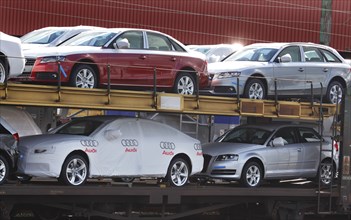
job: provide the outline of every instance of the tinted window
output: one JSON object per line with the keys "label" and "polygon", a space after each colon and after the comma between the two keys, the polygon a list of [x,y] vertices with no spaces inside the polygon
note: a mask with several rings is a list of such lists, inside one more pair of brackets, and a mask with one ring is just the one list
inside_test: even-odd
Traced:
{"label": "tinted window", "polygon": [[327,61],[328,62],[336,62],[341,63],[341,60],[331,52],[327,50],[321,49],[320,50],[322,54],[323,54]]}
{"label": "tinted window", "polygon": [[100,126],[103,122],[99,121],[83,120],[73,120],[65,125],[54,133],[59,134],[64,134],[79,135],[83,135],[88,136]]}
{"label": "tinted window", "polygon": [[11,133],[0,124],[0,134],[11,134]]}
{"label": "tinted window", "polygon": [[290,46],[286,48],[281,51],[278,56],[276,60],[277,63],[278,61],[278,59],[283,56],[286,55],[290,55],[290,56],[292,60],[292,62],[301,62],[301,57],[300,48],[297,46]]}
{"label": "tinted window", "polygon": [[218,139],[219,142],[223,142],[242,143],[255,144],[259,144],[263,145],[268,137],[270,136],[271,132],[266,130],[255,128],[250,128],[245,127],[241,128],[235,128],[231,131],[227,133],[223,137]]}
{"label": "tinted window", "polygon": [[143,37],[143,33],[140,31],[129,31],[120,35],[117,39],[117,41],[123,39],[127,39],[130,45],[130,49],[144,49]]}
{"label": "tinted window", "polygon": [[85,32],[61,44],[61,45],[66,46],[93,46],[100,47],[104,45],[112,39],[116,34],[117,33],[105,32]]}
{"label": "tinted window", "polygon": [[169,51],[173,50],[172,47],[172,45],[167,37],[159,34],[153,33],[149,33],[148,31],[147,35],[148,39],[149,49],[156,50],[167,51]]}
{"label": "tinted window", "polygon": [[277,49],[271,48],[253,48],[249,47],[251,48],[245,48],[242,50],[235,53],[231,56],[224,60],[224,62],[227,61],[253,61],[266,62],[270,60],[274,55],[277,51]]}
{"label": "tinted window", "polygon": [[303,47],[304,53],[305,58],[306,62],[324,62],[324,59],[321,53],[318,48],[312,47]]}
{"label": "tinted window", "polygon": [[276,138],[280,137],[284,139],[285,144],[293,144],[298,142],[298,137],[296,136],[295,129],[291,127],[292,128],[287,127],[289,128],[282,128],[277,131],[273,138],[273,139]]}
{"label": "tinted window", "polygon": [[307,142],[319,142],[321,141],[321,137],[319,136],[317,132],[310,128],[299,128],[299,134],[301,138],[301,141],[306,143]]}

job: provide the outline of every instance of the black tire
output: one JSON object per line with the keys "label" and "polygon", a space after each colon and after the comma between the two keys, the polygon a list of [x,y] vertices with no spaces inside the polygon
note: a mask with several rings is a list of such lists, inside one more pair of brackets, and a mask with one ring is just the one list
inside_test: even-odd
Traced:
{"label": "black tire", "polygon": [[244,98],[254,99],[258,99],[263,100],[261,99],[266,99],[267,90],[265,85],[263,81],[259,79],[258,79],[250,78],[252,79],[248,79],[248,81],[246,84],[244,92]]}
{"label": "black tire", "polygon": [[174,84],[174,92],[178,94],[188,95],[192,95],[196,93],[197,87],[196,82],[193,76],[188,73],[180,73],[177,77]]}
{"label": "black tire", "polygon": [[6,182],[9,175],[9,164],[5,157],[1,155],[0,156],[0,185],[4,184]]}
{"label": "black tire", "polygon": [[77,186],[82,185],[86,182],[88,175],[88,171],[89,169],[88,164],[84,157],[83,157],[79,155],[70,155],[65,161],[62,167],[61,173],[59,181],[67,185]]}
{"label": "black tire", "polygon": [[183,186],[187,183],[189,178],[190,168],[188,164],[184,159],[180,158],[174,158],[171,162],[168,169],[166,178],[170,185],[172,186],[179,187]]}
{"label": "black tire", "polygon": [[263,172],[262,168],[257,162],[253,161],[246,163],[242,171],[241,175],[241,179],[240,181],[243,186],[248,187],[256,187],[260,186],[261,183],[263,178]]}
{"label": "black tire", "polygon": [[332,81],[328,86],[325,98],[328,103],[336,104],[338,99],[339,104],[340,103],[344,94],[345,89],[344,88],[341,84],[340,82],[336,81]]}
{"label": "black tire", "polygon": [[7,79],[8,73],[7,67],[6,69],[5,64],[3,60],[0,60],[0,83],[4,83]]}
{"label": "black tire", "polygon": [[93,68],[91,66],[87,65],[79,65],[74,68],[70,77],[70,85],[74,87],[83,88],[97,88],[98,84],[98,81],[97,74]]}

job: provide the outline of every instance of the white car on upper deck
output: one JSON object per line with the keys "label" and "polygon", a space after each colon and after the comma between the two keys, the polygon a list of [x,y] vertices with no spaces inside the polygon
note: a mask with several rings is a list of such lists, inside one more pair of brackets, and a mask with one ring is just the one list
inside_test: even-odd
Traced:
{"label": "white car on upper deck", "polygon": [[24,55],[23,54],[21,42],[19,38],[0,32],[0,83],[4,83],[7,78],[8,77],[12,77],[20,75],[23,71],[25,63]]}

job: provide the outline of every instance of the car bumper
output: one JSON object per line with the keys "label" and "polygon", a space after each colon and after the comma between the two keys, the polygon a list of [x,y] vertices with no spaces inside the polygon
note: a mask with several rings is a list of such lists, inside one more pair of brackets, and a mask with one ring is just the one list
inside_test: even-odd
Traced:
{"label": "car bumper", "polygon": [[211,83],[211,86],[210,93],[214,95],[237,95],[239,91],[239,95],[241,95],[243,94],[244,82],[240,82],[239,80],[239,87],[237,78],[228,78],[222,79],[214,78]]}
{"label": "car bumper", "polygon": [[195,176],[201,178],[222,179],[235,180],[239,180],[241,176],[241,172],[244,164],[239,161],[216,161],[216,157],[213,157],[209,155],[204,155],[204,163],[203,170]]}
{"label": "car bumper", "polygon": [[52,161],[57,161],[57,159],[53,154],[49,156],[45,155],[45,157],[42,157],[42,155],[31,154],[29,153],[24,153],[20,152],[17,165],[17,174],[20,175],[26,175],[36,177],[59,177],[60,173],[60,169],[57,169],[57,164],[53,164]]}

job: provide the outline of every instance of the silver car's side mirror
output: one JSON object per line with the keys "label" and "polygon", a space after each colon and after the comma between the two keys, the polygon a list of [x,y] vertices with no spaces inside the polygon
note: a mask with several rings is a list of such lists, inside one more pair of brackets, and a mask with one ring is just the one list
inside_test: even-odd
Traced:
{"label": "silver car's side mirror", "polygon": [[104,133],[104,137],[109,141],[111,141],[117,139],[122,136],[122,134],[120,130],[110,129],[112,130],[106,130]]}
{"label": "silver car's side mirror", "polygon": [[285,141],[282,137],[278,137],[274,139],[272,143],[273,147],[281,147],[285,145]]}
{"label": "silver car's side mirror", "polygon": [[281,57],[280,58],[280,62],[283,63],[292,62],[292,59],[290,54],[286,54]]}

